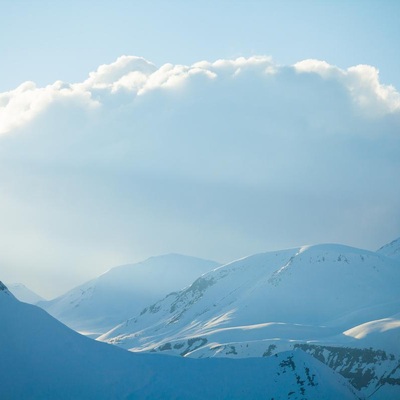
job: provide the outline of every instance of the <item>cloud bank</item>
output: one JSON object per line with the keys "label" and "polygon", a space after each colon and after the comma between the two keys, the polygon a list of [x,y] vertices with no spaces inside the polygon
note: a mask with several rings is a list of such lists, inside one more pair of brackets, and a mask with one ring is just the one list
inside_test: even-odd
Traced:
{"label": "cloud bank", "polygon": [[[372,66],[360,65],[343,70],[320,60],[304,60],[290,67],[275,65],[270,57],[261,56],[231,60],[218,60],[214,62],[201,61],[190,66],[166,64],[159,68],[143,58],[131,56],[121,56],[112,64],[100,66],[95,72],[91,72],[88,79],[82,83],[68,84],[58,81],[44,88],[39,88],[32,82],[25,82],[14,90],[0,94],[0,133],[7,133],[16,128],[27,124],[53,104],[59,102],[72,103],[79,107],[90,109],[107,105],[109,97],[117,97],[119,93],[129,94],[131,99],[137,96],[144,96],[150,92],[162,89],[171,91],[178,90],[200,75],[206,80],[231,81],[240,80],[240,75],[252,74],[262,80],[271,75],[284,75],[290,72],[317,75],[326,81],[331,81],[344,89],[357,107],[367,115],[380,116],[400,111],[400,95],[394,87],[380,84],[378,70]],[[281,79],[275,78],[275,83]]]}
{"label": "cloud bank", "polygon": [[[332,241],[374,248],[399,235],[400,228],[400,189],[397,183],[400,172],[400,95],[396,88],[380,84],[378,70],[372,66],[358,65],[344,70],[319,60],[303,60],[291,66],[278,65],[270,57],[260,56],[230,60],[200,61],[190,66],[167,64],[159,67],[140,57],[122,56],[113,63],[101,66],[81,83],[57,83],[41,88],[28,81],[11,91],[0,94],[0,219],[0,262],[8,272],[8,281],[21,280],[31,271],[41,270],[49,276],[64,274],[66,287],[97,274],[114,264],[135,261],[147,256],[173,251],[226,261],[255,252],[310,243]],[[36,271],[30,279],[39,279]]]}

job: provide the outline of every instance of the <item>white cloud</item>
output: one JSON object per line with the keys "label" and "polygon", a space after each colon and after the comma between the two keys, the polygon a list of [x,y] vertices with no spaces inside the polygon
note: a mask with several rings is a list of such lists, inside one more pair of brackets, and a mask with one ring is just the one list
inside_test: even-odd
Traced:
{"label": "white cloud", "polygon": [[[259,80],[259,84],[264,84],[262,76],[276,75],[292,67],[284,67],[274,64],[270,57],[262,56],[256,56],[248,58],[241,57],[233,60],[218,60],[214,62],[201,61],[190,66],[167,64],[157,68],[150,62],[140,57],[122,56],[113,63],[100,66],[95,72],[91,72],[88,79],[82,83],[68,84],[58,82],[43,88],[39,88],[32,82],[26,82],[14,90],[0,94],[0,133],[5,133],[28,123],[53,103],[60,101],[69,101],[80,107],[92,107],[100,104],[105,97],[111,96],[123,90],[132,94],[131,98],[140,95],[159,89],[172,90],[179,87],[196,75],[200,75],[209,80],[221,80],[234,78],[241,74],[245,74]],[[393,86],[382,85],[379,81],[379,73],[376,68],[365,65],[360,65],[343,70],[319,60],[305,60],[295,64],[292,68],[299,73],[316,74],[326,80],[331,80],[348,92],[355,105],[368,116],[379,116],[390,113],[400,113],[400,94]],[[292,81],[292,90],[296,90],[297,81]]]}
{"label": "white cloud", "polygon": [[379,82],[379,71],[375,67],[367,65],[359,65],[351,67],[346,70],[330,65],[324,61],[308,59],[297,63],[293,67],[300,73],[315,73],[326,79],[332,79],[342,84],[350,93],[354,101],[367,116],[379,116],[390,113],[400,112],[400,93],[392,86],[388,85],[384,85]]}
{"label": "white cloud", "polygon": [[[399,94],[394,88],[380,84],[377,69],[367,66],[358,66],[343,70],[322,61],[306,60],[291,66],[279,66],[268,57],[237,58],[233,60],[201,61],[190,66],[166,64],[158,68],[142,58],[123,56],[111,64],[101,66],[83,82],[71,84],[58,82],[41,89],[30,81],[0,96],[0,133],[0,155],[0,221],[7,222],[0,225],[0,263],[17,268],[17,264],[36,265],[52,270],[58,261],[65,268],[90,268],[99,272],[111,266],[108,261],[101,265],[84,265],[83,260],[116,260],[128,263],[150,255],[174,251],[226,261],[258,251],[325,241],[341,242],[368,247],[377,247],[398,234],[400,227],[400,186],[394,184],[400,174],[400,121]],[[40,251],[34,260],[22,253],[24,246],[32,252],[31,233],[40,232]],[[10,246],[10,224],[13,238],[21,238],[17,247]],[[75,249],[66,256],[65,248]],[[52,245],[51,255],[44,249]]]}
{"label": "white cloud", "polygon": [[136,75],[147,77],[155,71],[156,71],[156,67],[154,65],[143,58],[132,56],[120,56],[114,63],[101,65],[95,72],[91,72],[88,79],[83,84],[84,87],[94,89],[109,88],[120,81],[133,73]]}
{"label": "white cloud", "polygon": [[79,87],[72,86],[58,81],[53,84],[40,89],[32,82],[25,82],[17,88],[11,91],[0,94],[0,134],[9,132],[14,129],[22,127],[27,124],[46,109],[50,105],[61,101],[68,102],[79,107],[90,108],[97,106],[97,102],[92,100],[90,92],[81,90]]}
{"label": "white cloud", "polygon": [[[33,82],[26,82],[15,90],[0,94],[0,133],[4,133],[28,123],[48,106],[62,99],[68,99],[83,107],[94,106],[103,99],[122,90],[129,92],[132,96],[143,95],[150,91],[161,89],[172,90],[183,85],[187,80],[196,75],[201,75],[210,80],[222,80],[236,77],[240,74],[252,75],[262,83],[262,76],[273,75],[281,73],[288,68],[274,64],[270,57],[258,56],[247,58],[242,57],[232,60],[218,60],[214,62],[201,61],[190,66],[167,64],[157,68],[151,63],[141,57],[123,56],[111,64],[100,66],[96,72],[90,73],[89,77],[85,82],[70,85],[57,82],[44,88],[37,88]],[[372,66],[361,65],[342,70],[323,61],[313,60],[305,60],[295,64],[292,68],[299,73],[316,74],[326,80],[330,80],[347,90],[355,105],[368,116],[376,116],[400,112],[400,95],[393,87],[380,84],[378,70]],[[296,82],[293,82],[292,90],[296,88]]]}
{"label": "white cloud", "polygon": [[343,75],[343,71],[336,67],[331,65],[324,61],[312,59],[308,59],[295,63],[294,67],[298,72],[307,73],[315,73],[325,78],[339,78]]}
{"label": "white cloud", "polygon": [[359,65],[347,69],[347,86],[362,109],[375,114],[380,114],[400,112],[400,94],[393,86],[380,84],[379,79],[379,71],[374,67],[367,65]]}

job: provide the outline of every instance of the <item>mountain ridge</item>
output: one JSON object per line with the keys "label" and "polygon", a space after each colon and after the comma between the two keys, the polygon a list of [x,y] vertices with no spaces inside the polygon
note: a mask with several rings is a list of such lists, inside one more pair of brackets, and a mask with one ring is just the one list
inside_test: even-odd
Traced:
{"label": "mountain ridge", "polygon": [[26,400],[42,398],[55,398],[59,400],[95,398],[99,400],[106,399],[171,399],[184,398],[189,400],[212,399],[259,399],[267,396],[279,399],[313,400],[323,398],[327,400],[355,400],[363,397],[344,378],[302,351],[282,353],[268,359],[255,359],[233,360],[224,359],[196,360],[148,354],[135,354],[92,340],[73,331],[36,306],[20,302],[11,295],[4,285],[0,284],[0,319],[3,325],[0,334],[0,373],[1,396],[15,400]]}
{"label": "mountain ridge", "polygon": [[[222,266],[201,276],[188,287],[176,293],[169,294],[163,299],[144,309],[137,315],[98,338],[136,352],[153,352],[199,358],[210,357],[259,357],[292,350],[297,346],[306,344],[322,346],[340,354],[341,349],[348,348],[350,352],[365,354],[364,367],[368,372],[373,365],[368,362],[368,346],[372,345],[377,354],[384,351],[386,355],[380,362],[384,365],[375,373],[361,374],[356,382],[367,379],[368,383],[363,390],[371,396],[377,381],[384,378],[387,369],[395,368],[400,359],[400,349],[398,345],[400,321],[396,316],[400,308],[400,297],[398,289],[400,282],[400,269],[397,261],[383,254],[337,244],[323,244],[252,255]],[[391,386],[388,382],[374,397],[384,399]],[[340,371],[357,367],[346,363]],[[396,383],[394,391],[399,392],[400,383]]]}
{"label": "mountain ridge", "polygon": [[[143,309],[142,313],[124,324],[152,315],[158,320],[160,307],[164,307],[165,323],[171,326],[182,319],[187,311],[201,307],[187,320],[194,320],[196,315],[212,314],[216,302],[218,312],[224,314],[217,323],[215,319],[211,326],[222,325],[240,312],[241,325],[245,326],[270,322],[286,322],[302,324],[326,324],[330,320],[357,309],[399,299],[397,288],[392,285],[389,291],[386,286],[387,281],[398,282],[400,273],[395,262],[372,252],[340,245],[316,245],[275,252],[262,253],[244,258],[217,268],[194,281],[192,285],[177,294],[169,295],[151,307]],[[293,313],[293,296],[288,298],[287,293],[302,292],[296,298],[297,313]],[[274,303],[274,308],[260,309],[257,304],[267,304]],[[205,292],[210,298],[207,305],[200,306]],[[354,316],[352,322],[357,323],[365,322]],[[344,299],[343,290],[351,299]],[[384,280],[381,275],[380,268],[386,276]],[[212,289],[217,283],[219,289]]]}
{"label": "mountain ridge", "polygon": [[25,285],[21,283],[7,283],[6,285],[9,291],[11,291],[16,298],[21,301],[31,304],[36,304],[42,301],[46,301],[45,299],[33,291]]}
{"label": "mountain ridge", "polygon": [[400,237],[396,239],[385,245],[381,247],[377,250],[377,253],[382,254],[386,256],[397,260],[400,261]]}

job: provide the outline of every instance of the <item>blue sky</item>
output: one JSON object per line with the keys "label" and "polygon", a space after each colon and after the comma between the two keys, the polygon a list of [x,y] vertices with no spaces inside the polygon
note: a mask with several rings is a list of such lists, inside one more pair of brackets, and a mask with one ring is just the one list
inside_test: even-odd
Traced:
{"label": "blue sky", "polygon": [[2,0],[0,18],[1,90],[8,90],[27,80],[33,80],[42,86],[60,79],[69,82],[82,81],[89,71],[95,70],[100,64],[110,63],[122,54],[142,56],[159,65],[167,62],[189,64],[202,59],[211,60],[258,54],[271,55],[278,63],[291,64],[303,59],[312,58],[321,59],[343,68],[359,64],[372,64],[381,71],[381,81],[399,86],[400,55],[398,41],[400,34],[400,4],[397,0],[375,1],[236,1],[124,1],[38,1]]}
{"label": "blue sky", "polygon": [[21,281],[49,298],[101,273],[114,265],[138,261],[153,255],[176,252],[227,262],[253,253],[322,242],[339,242],[373,250],[400,235],[400,158],[400,102],[399,3],[394,1],[302,2],[233,1],[205,2],[0,1],[0,221],[0,253],[1,279],[7,282]]}

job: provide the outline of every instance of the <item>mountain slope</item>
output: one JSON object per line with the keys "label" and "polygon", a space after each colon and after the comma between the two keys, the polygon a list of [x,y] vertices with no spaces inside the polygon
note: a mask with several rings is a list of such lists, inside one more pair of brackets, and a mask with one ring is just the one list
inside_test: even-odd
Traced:
{"label": "mountain slope", "polygon": [[399,309],[400,299],[398,288],[400,281],[400,269],[395,261],[372,252],[339,245],[318,245],[271,253],[259,254],[225,265],[200,277],[189,287],[178,293],[169,295],[161,301],[143,310],[140,315],[127,321],[101,337],[101,340],[109,340],[129,349],[154,349],[168,341],[214,334],[223,336],[228,331],[232,342],[254,335],[253,340],[258,338],[277,337],[290,339],[313,340],[332,337],[364,322],[386,317],[387,308]]}
{"label": "mountain slope", "polygon": [[400,313],[387,318],[371,321],[369,321],[354,327],[344,332],[344,334],[357,340],[357,347],[372,348],[379,348],[394,354],[400,354]]}
{"label": "mountain slope", "polygon": [[2,325],[0,332],[0,376],[1,398],[14,400],[45,399],[117,399],[242,399],[257,399],[262,398],[312,400],[321,399],[332,400],[336,399],[353,400],[360,398],[357,391],[343,378],[318,361],[301,351],[285,353],[266,359],[249,359],[239,360],[217,359],[197,360],[146,354],[135,354],[86,338],[69,329],[37,307],[18,302],[0,281],[0,318]]}
{"label": "mountain slope", "polygon": [[377,253],[381,254],[394,259],[398,261],[400,261],[400,238],[398,238],[387,244],[381,247],[381,248],[377,250]]}
{"label": "mountain slope", "polygon": [[140,263],[120,266],[112,269],[95,279],[77,287],[65,294],[51,301],[37,304],[55,317],[73,329],[85,333],[90,333],[95,336],[107,331],[117,324],[134,315],[146,305],[155,301],[173,291],[179,290],[190,284],[194,279],[218,266],[216,262],[175,254],[170,254],[165,256],[153,257]]}
{"label": "mountain slope", "polygon": [[7,283],[7,287],[10,292],[19,300],[30,304],[35,304],[41,301],[45,301],[44,298],[43,298],[21,283],[10,283],[12,284]]}
{"label": "mountain slope", "polygon": [[[99,338],[135,352],[152,351],[191,357],[257,357],[268,356],[280,351],[290,351],[303,344],[312,344],[320,346],[338,356],[342,363],[337,371],[354,371],[354,382],[370,396],[374,393],[380,381],[384,382],[373,398],[382,399],[393,390],[400,398],[400,382],[396,376],[400,358],[398,319],[397,315],[400,309],[400,269],[397,261],[376,253],[340,245],[318,245],[252,256],[221,267],[202,276],[189,287],[146,308],[137,316],[125,322]],[[340,358],[341,348],[348,348],[365,358],[358,364],[351,364],[349,359]],[[380,360],[381,366],[377,369],[371,361],[371,353],[362,349],[371,346],[376,353],[373,357]]]}

